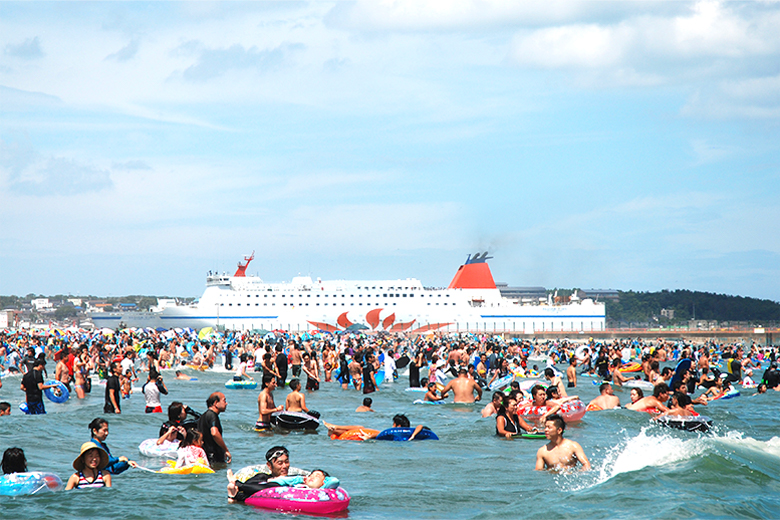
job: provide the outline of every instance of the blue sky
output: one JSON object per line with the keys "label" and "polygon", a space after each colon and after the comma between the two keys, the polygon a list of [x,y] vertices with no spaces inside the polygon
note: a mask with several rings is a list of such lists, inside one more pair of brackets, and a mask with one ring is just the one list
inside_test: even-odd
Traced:
{"label": "blue sky", "polygon": [[354,2],[143,3],[127,2],[1,2],[0,10],[0,294],[55,293],[201,295],[207,270],[232,271],[243,254],[258,251],[249,272],[275,282],[300,274],[331,278],[419,278],[426,285],[445,286],[469,253],[489,249],[494,278],[512,285],[650,290],[683,288],[780,300],[780,4],[773,2],[560,2],[361,0]]}

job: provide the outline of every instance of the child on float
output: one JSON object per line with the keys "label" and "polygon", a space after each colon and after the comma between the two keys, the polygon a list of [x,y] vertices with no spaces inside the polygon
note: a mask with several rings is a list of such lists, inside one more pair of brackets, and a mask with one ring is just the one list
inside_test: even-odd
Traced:
{"label": "child on float", "polygon": [[180,446],[177,451],[178,458],[175,467],[177,468],[188,467],[196,465],[201,465],[206,467],[210,467],[207,456],[203,448],[203,435],[198,429],[188,429],[184,441],[181,441]]}

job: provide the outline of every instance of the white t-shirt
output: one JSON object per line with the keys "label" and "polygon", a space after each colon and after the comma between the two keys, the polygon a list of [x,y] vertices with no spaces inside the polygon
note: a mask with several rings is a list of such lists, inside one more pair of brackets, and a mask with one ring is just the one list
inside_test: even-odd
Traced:
{"label": "white t-shirt", "polygon": [[142,390],[144,394],[146,402],[146,406],[154,408],[161,407],[160,395],[160,391],[155,381],[148,381],[144,386]]}

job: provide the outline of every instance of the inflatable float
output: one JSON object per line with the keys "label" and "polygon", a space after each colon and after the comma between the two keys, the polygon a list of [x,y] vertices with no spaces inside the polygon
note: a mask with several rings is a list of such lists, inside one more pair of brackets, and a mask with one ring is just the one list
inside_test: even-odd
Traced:
{"label": "inflatable float", "polygon": [[238,381],[234,380],[230,380],[225,383],[225,387],[229,389],[255,389],[258,385],[257,381],[251,380],[244,380]]}
{"label": "inflatable float", "polygon": [[[379,433],[376,438],[377,440],[394,441],[408,441],[414,431],[414,428],[408,428],[392,427],[394,428],[389,428]],[[421,440],[439,440],[438,436],[433,431],[426,427],[423,427],[416,437],[415,435],[414,441]]]}
{"label": "inflatable float", "polygon": [[175,458],[178,456],[177,451],[179,447],[179,441],[171,442],[167,440],[160,444],[157,444],[157,439],[145,439],[139,446],[139,451],[144,455],[150,457],[156,457]]}
{"label": "inflatable float", "polygon": [[157,473],[164,474],[175,474],[179,475],[200,474],[211,474],[216,473],[207,464],[194,464],[194,465],[177,468],[175,467],[176,461],[168,461],[168,466],[164,467],[157,471]]}
{"label": "inflatable float", "polygon": [[693,432],[707,432],[712,425],[712,421],[709,417],[698,415],[700,416],[673,416],[669,415],[655,419],[660,425],[681,430]]}
{"label": "inflatable float", "polygon": [[61,382],[55,380],[51,380],[44,383],[48,385],[50,384],[55,386],[51,388],[48,388],[43,391],[45,396],[52,402],[60,404],[66,402],[69,398],[69,392],[66,386]]}
{"label": "inflatable float", "polygon": [[413,403],[413,404],[418,405],[441,405],[446,404],[444,400],[434,401],[426,401],[422,399],[416,399]]}
{"label": "inflatable float", "polygon": [[366,428],[359,428],[355,429],[349,430],[339,435],[332,434],[330,437],[334,440],[345,440],[360,441],[365,440],[365,437],[371,436],[375,436],[380,433],[379,430],[370,429]]}
{"label": "inflatable float", "polygon": [[276,427],[287,430],[301,430],[314,431],[319,427],[320,423],[318,415],[310,414],[303,412],[296,412],[282,411],[273,413],[271,422]]}
{"label": "inflatable float", "polygon": [[[567,423],[581,420],[584,416],[586,412],[586,405],[580,400],[575,400],[562,404],[558,413]],[[547,406],[521,406],[517,408],[517,415],[534,420],[538,419],[545,415],[551,409]]]}
{"label": "inflatable float", "polygon": [[30,495],[42,492],[53,492],[58,491],[63,488],[63,484],[60,478],[56,474],[44,472],[23,472],[21,473],[13,473],[0,476],[0,495],[5,496],[11,496]]}
{"label": "inflatable float", "polygon": [[626,364],[619,368],[620,373],[628,373],[637,372],[642,370],[642,364],[635,362],[631,362]]}
{"label": "inflatable float", "polygon": [[511,373],[494,381],[489,385],[490,391],[499,391],[510,385],[514,381],[515,377],[515,373]]}
{"label": "inflatable float", "polygon": [[349,507],[350,495],[341,487],[334,489],[312,489],[304,487],[289,487],[283,486],[269,488],[259,491],[246,499],[245,503],[254,507],[292,513],[304,513],[316,515],[325,515],[344,511]]}

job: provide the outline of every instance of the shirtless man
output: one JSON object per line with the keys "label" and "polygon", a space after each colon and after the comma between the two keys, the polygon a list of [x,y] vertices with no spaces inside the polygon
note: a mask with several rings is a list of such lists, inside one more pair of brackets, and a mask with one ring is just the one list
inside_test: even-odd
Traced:
{"label": "shirtless man", "polygon": [[564,438],[565,422],[559,415],[555,414],[548,417],[545,422],[545,435],[549,442],[537,451],[536,464],[535,470],[543,470],[548,469],[557,470],[576,467],[578,461],[582,466],[583,471],[590,470],[591,466],[580,444]]}
{"label": "shirtless man", "polygon": [[476,402],[482,399],[482,388],[473,380],[467,377],[468,372],[465,367],[461,367],[458,372],[458,377],[450,382],[442,389],[441,394],[442,399],[446,397],[449,391],[454,391],[454,403],[471,403],[475,402],[474,393],[476,390],[477,394]]}
{"label": "shirtless man", "polygon": [[298,350],[297,346],[292,340],[289,344],[289,363],[291,367],[293,377],[296,378],[300,377],[301,373],[302,361],[302,355],[300,350]]}
{"label": "shirtless man", "polygon": [[367,397],[363,399],[362,404],[361,406],[357,407],[356,412],[374,412],[376,411],[371,408],[373,402],[371,397]]}
{"label": "shirtless man", "polygon": [[566,397],[567,393],[564,385],[563,384],[562,380],[559,376],[555,375],[555,371],[551,368],[547,367],[544,371],[544,376],[549,382],[550,386],[557,386],[559,389],[561,397]]}
{"label": "shirtless man", "polygon": [[672,407],[666,411],[652,419],[657,419],[666,416],[671,416],[688,417],[696,414],[689,396],[680,392],[675,392],[672,396]]}
{"label": "shirtless man", "polygon": [[636,402],[626,406],[627,409],[638,411],[646,411],[656,409],[661,412],[666,412],[668,409],[665,404],[669,397],[670,393],[669,387],[664,383],[660,383],[654,387],[653,395],[644,397]]}
{"label": "shirtless man", "polygon": [[587,408],[589,411],[598,410],[607,410],[621,407],[620,406],[620,402],[618,397],[614,395],[612,386],[607,382],[600,384],[600,395],[594,399],[589,403]]}
{"label": "shirtless man", "polygon": [[568,383],[567,386],[569,388],[575,388],[577,384],[577,376],[576,372],[577,360],[576,356],[572,356],[569,367],[567,368],[566,375]]}
{"label": "shirtless man", "polygon": [[255,431],[263,431],[272,429],[271,418],[271,414],[275,412],[281,411],[285,408],[281,405],[276,407],[273,396],[273,392],[277,387],[277,379],[272,375],[263,378],[261,391],[257,398],[259,417],[254,427]]}
{"label": "shirtless man", "polygon": [[353,357],[349,365],[349,371],[354,387],[359,390],[362,385],[362,367],[360,363]]}
{"label": "shirtless man", "polygon": [[611,364],[611,369],[612,381],[614,385],[623,387],[625,382],[629,381],[629,378],[625,377],[619,369],[621,365],[621,358],[614,358]]}
{"label": "shirtless man", "polygon": [[306,407],[304,394],[300,392],[301,383],[299,379],[295,378],[290,381],[289,386],[291,391],[286,398],[285,405],[285,410],[291,412],[304,412],[308,413],[309,409]]}

